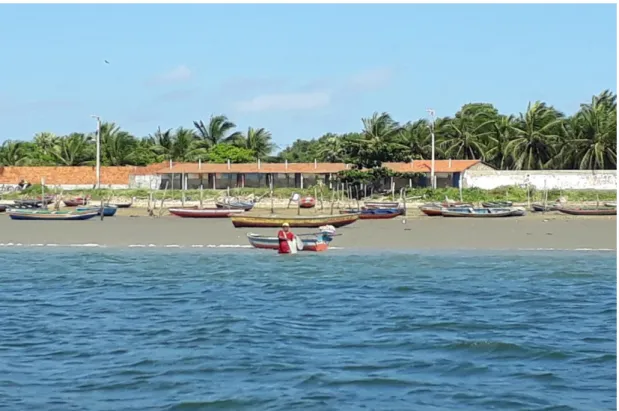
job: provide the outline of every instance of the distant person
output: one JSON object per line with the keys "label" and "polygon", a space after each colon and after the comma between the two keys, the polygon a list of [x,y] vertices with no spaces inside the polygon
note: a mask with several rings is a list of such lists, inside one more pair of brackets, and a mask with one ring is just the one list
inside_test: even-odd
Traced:
{"label": "distant person", "polygon": [[23,190],[29,187],[31,185],[26,180],[22,179],[19,183],[18,186],[20,190]]}
{"label": "distant person", "polygon": [[291,252],[290,244],[295,238],[294,234],[290,231],[290,227],[288,223],[282,223],[282,230],[278,231],[279,247],[279,254],[290,254]]}

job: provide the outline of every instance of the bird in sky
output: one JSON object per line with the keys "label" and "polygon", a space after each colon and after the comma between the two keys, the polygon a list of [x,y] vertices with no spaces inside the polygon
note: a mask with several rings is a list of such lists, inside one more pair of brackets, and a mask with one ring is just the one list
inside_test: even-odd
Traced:
{"label": "bird in sky", "polygon": [[108,60],[104,60],[104,61],[106,64],[110,64]]}

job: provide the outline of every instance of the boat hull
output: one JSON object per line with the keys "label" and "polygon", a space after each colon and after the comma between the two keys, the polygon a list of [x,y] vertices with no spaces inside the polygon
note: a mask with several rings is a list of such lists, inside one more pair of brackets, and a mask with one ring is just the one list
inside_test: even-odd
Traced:
{"label": "boat hull", "polygon": [[482,202],[482,207],[487,208],[501,208],[510,207],[514,204],[510,201],[496,201],[494,202]]}
{"label": "boat hull", "polygon": [[74,220],[79,221],[84,220],[88,220],[97,216],[98,212],[93,211],[87,212],[66,212],[58,211],[36,210],[8,210],[7,213],[12,220],[29,220],[62,221],[70,221]]}
{"label": "boat hull", "polygon": [[239,209],[244,211],[248,211],[252,210],[255,204],[253,203],[246,203],[242,202],[236,203],[232,203],[228,204],[228,203],[217,202],[215,206],[219,209],[232,209],[234,210]]}
{"label": "boat hull", "polygon": [[345,209],[344,213],[351,214],[358,214],[360,220],[369,220],[388,219],[392,219],[398,216],[403,214],[404,209],[386,209],[382,208],[380,209],[365,209],[360,211],[352,209],[346,210]]}
{"label": "boat hull", "polygon": [[[279,239],[274,236],[261,236],[250,232],[247,236],[250,243],[254,248],[262,249],[279,250]],[[317,238],[305,238],[300,240],[303,242],[303,249],[300,251],[322,252],[328,249],[330,240],[327,238]]]}
{"label": "boat hull", "polygon": [[299,207],[302,208],[311,208],[315,207],[316,203],[316,200],[312,197],[308,197],[310,196],[306,197],[305,197],[299,200]]}
{"label": "boat hull", "polygon": [[114,206],[118,208],[130,208],[132,206],[132,202],[130,203],[111,203],[108,205],[113,206]]}
{"label": "boat hull", "polygon": [[75,198],[77,199],[67,200],[63,200],[63,203],[68,207],[72,207],[83,206],[88,204],[88,199],[82,198]]}
{"label": "boat hull", "polygon": [[345,226],[353,223],[359,219],[359,214],[346,214],[344,215],[327,216],[305,217],[286,217],[270,216],[266,217],[250,216],[231,216],[231,220],[235,228],[258,228],[281,227],[283,223],[288,223],[290,227],[303,228],[317,228],[327,224],[337,228]]}
{"label": "boat hull", "polygon": [[365,207],[368,208],[382,208],[393,209],[398,208],[399,204],[398,202],[364,202]]}
{"label": "boat hull", "polygon": [[545,206],[541,204],[532,204],[531,207],[534,212],[543,212],[556,211],[557,209],[557,207],[553,205],[547,205]]}
{"label": "boat hull", "polygon": [[511,217],[524,216],[526,212],[522,209],[498,208],[468,208],[464,209],[443,209],[442,213],[444,217],[457,217],[480,218],[490,218]]}
{"label": "boat hull", "polygon": [[617,215],[617,211],[615,207],[615,209],[578,209],[560,208],[556,209],[562,213],[571,215],[594,216],[606,216]]}
{"label": "boat hull", "polygon": [[[115,206],[111,206],[107,205],[109,206],[104,206],[103,211],[103,216],[106,217],[111,217],[115,215],[117,211],[118,208]],[[100,207],[90,207],[78,206],[75,210],[79,212],[92,211],[97,212],[98,215],[101,215],[101,211]]]}
{"label": "boat hull", "polygon": [[418,208],[420,209],[420,211],[426,215],[431,217],[436,216],[441,216],[443,215],[442,211],[442,207],[434,206],[422,206]]}
{"label": "boat hull", "polygon": [[209,208],[211,209],[203,208],[204,209],[196,208],[171,208],[167,210],[172,214],[179,217],[186,218],[228,218],[232,215],[237,215],[246,212],[242,209],[231,209]]}

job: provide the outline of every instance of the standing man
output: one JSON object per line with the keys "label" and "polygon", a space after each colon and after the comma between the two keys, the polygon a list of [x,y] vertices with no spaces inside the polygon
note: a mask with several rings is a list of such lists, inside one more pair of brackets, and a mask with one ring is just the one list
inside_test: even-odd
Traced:
{"label": "standing man", "polygon": [[290,227],[288,223],[282,223],[282,230],[278,231],[279,247],[279,254],[287,254],[291,253],[289,242],[294,240],[294,234],[290,231]]}

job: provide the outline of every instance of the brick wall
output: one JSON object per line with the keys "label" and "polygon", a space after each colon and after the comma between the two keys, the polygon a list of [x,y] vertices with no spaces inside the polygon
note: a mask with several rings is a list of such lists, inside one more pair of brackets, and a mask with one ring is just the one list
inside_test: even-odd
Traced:
{"label": "brick wall", "polygon": [[[39,184],[44,176],[46,185],[94,185],[96,182],[96,168],[88,166],[74,167],[12,167],[6,166],[0,168],[0,184],[16,184],[23,179],[33,184]],[[146,175],[153,174],[165,166],[165,164],[155,164],[145,167],[126,166],[124,167],[101,167],[101,185],[128,185],[130,181],[129,175]]]}

